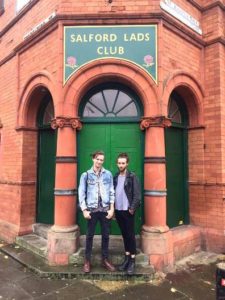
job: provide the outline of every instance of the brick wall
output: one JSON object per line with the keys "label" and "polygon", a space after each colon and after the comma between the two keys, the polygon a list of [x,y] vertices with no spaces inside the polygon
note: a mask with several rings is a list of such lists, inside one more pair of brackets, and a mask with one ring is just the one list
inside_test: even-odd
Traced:
{"label": "brick wall", "polygon": [[[224,1],[219,1],[222,6],[218,6],[218,1],[200,0],[191,1],[179,0],[173,0],[177,4],[200,22],[203,30],[203,36],[198,35],[186,26],[161,10],[159,0],[145,0],[137,1],[113,0],[111,4],[107,0],[73,1],[47,1],[41,0],[34,1],[30,9],[16,13],[15,8],[15,1],[5,1],[5,11],[0,17],[0,118],[3,125],[1,129],[0,160],[0,193],[1,197],[0,206],[0,232],[5,237],[29,232],[31,224],[35,222],[36,198],[37,133],[33,131],[15,131],[17,125],[18,109],[25,86],[35,73],[44,72],[49,74],[57,89],[58,98],[53,99],[55,106],[63,107],[62,66],[62,41],[61,22],[68,24],[77,24],[80,15],[79,24],[129,24],[137,22],[149,24],[154,23],[159,23],[159,84],[154,87],[158,93],[159,109],[158,114],[162,114],[161,107],[164,89],[164,81],[177,70],[192,75],[204,91],[203,112],[203,127],[189,131],[189,173],[190,223],[205,228],[205,242],[206,248],[218,244],[218,250],[223,246],[219,240],[223,234],[225,214],[224,200],[225,170],[224,162],[225,158],[225,125],[224,121],[225,111],[224,99],[225,95],[225,51],[224,44],[219,39],[224,39],[225,32]],[[43,37],[33,35],[29,42],[22,40],[25,34],[51,14],[55,12],[62,17],[52,30],[47,31],[47,27],[43,29]],[[137,16],[134,22],[129,16],[132,14]],[[140,19],[144,15],[150,18]],[[10,54],[12,57],[4,61]],[[209,237],[212,236],[213,244]]]}
{"label": "brick wall", "polygon": [[181,70],[185,72],[188,72],[201,81],[202,80],[201,65],[200,67],[201,59],[201,49],[192,44],[186,40],[181,36],[179,36],[175,33],[165,28],[164,27],[163,34],[163,51],[161,59],[162,59],[164,72],[163,73],[164,78],[176,70]]}
{"label": "brick wall", "polygon": [[[5,1],[5,11],[0,18],[0,26],[1,30],[5,32],[1,39],[1,44],[0,61],[5,57],[13,52],[15,47],[19,44],[23,42],[24,35],[26,34],[46,18],[52,13],[57,11],[58,1],[32,1],[37,3],[28,10],[22,10],[20,13],[16,13],[16,0],[12,1]],[[11,25],[12,21],[16,21],[16,23]],[[18,17],[22,14],[21,18]],[[23,14],[24,11],[27,12]],[[9,28],[6,30],[7,26]]]}

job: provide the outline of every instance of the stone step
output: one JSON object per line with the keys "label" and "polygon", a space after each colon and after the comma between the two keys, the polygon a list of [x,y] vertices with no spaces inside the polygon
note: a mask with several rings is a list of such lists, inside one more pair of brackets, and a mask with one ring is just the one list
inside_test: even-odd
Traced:
{"label": "stone step", "polygon": [[[70,263],[75,265],[76,266],[82,266],[84,261],[85,248],[81,247],[80,247],[77,252],[72,254],[69,259]],[[115,265],[120,265],[124,258],[124,252],[123,250],[121,251],[117,249],[110,249],[109,247],[109,260]],[[148,256],[147,256],[138,249],[137,250],[136,261],[136,265],[140,265],[139,266],[148,268],[149,266],[149,260]],[[98,248],[93,247],[92,253],[92,257],[91,261],[92,265],[100,266],[101,264],[102,259],[101,254],[101,250]]]}
{"label": "stone step", "polygon": [[[42,224],[37,223],[33,225],[33,232],[34,233],[22,236],[16,238],[16,243],[20,246],[29,251],[36,254],[41,257],[45,259],[47,258],[47,238],[48,232],[52,225]],[[123,259],[124,249],[123,240],[121,236],[117,235],[111,235],[109,243],[109,258],[113,264],[117,265],[121,263]],[[79,267],[83,265],[85,249],[85,244],[86,236],[82,234],[79,239],[79,248],[77,252],[72,254],[69,259],[69,263]],[[95,235],[93,241],[92,264],[96,266],[101,266],[101,235]],[[136,264],[142,267],[149,267],[148,257],[140,251],[140,236],[136,236],[137,247],[138,247],[136,258]]]}
{"label": "stone step", "polygon": [[2,252],[10,256],[27,268],[42,278],[55,279],[71,279],[100,280],[117,280],[132,281],[136,282],[138,280],[145,281],[149,282],[149,281],[154,279],[156,275],[155,271],[150,265],[148,268],[137,265],[135,273],[132,275],[127,275],[123,272],[109,272],[100,266],[93,265],[91,272],[87,274],[83,273],[82,268],[78,266],[71,264],[64,266],[49,266],[46,261],[46,260],[30,251],[27,250],[14,244],[10,244],[0,248],[0,252]]}
{"label": "stone step", "polygon": [[48,231],[49,231],[52,225],[45,224],[39,223],[34,224],[32,225],[33,233],[47,240]]}
{"label": "stone step", "polygon": [[[47,240],[42,237],[38,235],[33,233],[33,234],[24,235],[16,238],[16,243],[20,246],[40,256],[41,257],[46,259],[47,251]],[[110,240],[109,253],[109,258],[113,264],[117,265],[121,263],[123,259],[124,252],[123,248],[123,244],[121,242],[121,237],[117,236],[113,236]],[[101,240],[100,242],[101,237],[95,235],[94,239],[92,255],[92,264],[97,266],[101,265]],[[80,247],[77,252],[72,254],[69,259],[69,263],[78,266],[82,266],[84,261],[84,257],[85,249],[84,247]],[[148,257],[138,249],[136,257],[136,264],[145,267],[149,267]],[[82,239],[85,240],[85,238]]]}
{"label": "stone step", "polygon": [[[37,224],[33,224],[33,233],[45,239],[47,239],[48,232],[50,229],[52,225],[43,224],[39,223],[35,223]],[[109,246],[110,249],[117,249],[121,251],[123,251],[123,240],[121,235],[110,235]],[[100,247],[101,243],[101,235],[95,235],[94,238],[93,243],[93,247],[95,248]],[[81,235],[79,238],[79,245],[82,249],[83,248],[85,247],[86,235]],[[136,237],[136,243],[138,248],[140,248],[140,237],[138,234]]]}
{"label": "stone step", "polygon": [[16,244],[44,258],[46,258],[47,250],[47,239],[45,239],[42,237],[35,234],[27,234],[29,235],[20,236],[16,238]]}
{"label": "stone step", "polygon": [[[33,233],[45,239],[47,239],[48,232],[50,229],[52,225],[45,224],[39,223],[35,223],[37,224],[33,224]],[[121,235],[110,235],[109,248],[112,249],[120,249],[122,252],[123,248],[123,240]],[[96,235],[94,236],[93,247],[98,247],[101,243],[101,235]],[[84,249],[85,245],[86,235],[81,235],[79,239],[80,247],[83,247]],[[138,235],[137,234],[136,239],[137,248],[140,248],[140,236]]]}

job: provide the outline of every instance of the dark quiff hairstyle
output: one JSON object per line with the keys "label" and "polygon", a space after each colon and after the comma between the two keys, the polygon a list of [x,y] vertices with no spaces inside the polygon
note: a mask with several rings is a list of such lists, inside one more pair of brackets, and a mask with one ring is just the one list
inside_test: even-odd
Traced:
{"label": "dark quiff hairstyle", "polygon": [[105,156],[104,152],[101,150],[97,150],[99,151],[95,151],[95,152],[91,154],[92,159],[96,158],[97,156],[101,155]]}
{"label": "dark quiff hairstyle", "polygon": [[120,153],[117,158],[117,162],[119,158],[126,158],[126,162],[129,163],[129,158],[128,154],[124,152],[125,153]]}

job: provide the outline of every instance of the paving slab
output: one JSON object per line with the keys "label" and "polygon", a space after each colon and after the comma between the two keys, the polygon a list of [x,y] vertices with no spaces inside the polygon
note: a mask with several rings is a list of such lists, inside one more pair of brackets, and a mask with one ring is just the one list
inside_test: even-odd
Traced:
{"label": "paving slab", "polygon": [[[2,245],[0,248],[0,299],[7,300],[90,300],[143,300],[147,299],[152,300],[216,300],[216,285],[215,274],[217,262],[225,261],[225,256],[219,256],[215,254],[204,252],[195,254],[177,263],[173,272],[166,274],[158,272],[143,280],[137,277],[129,278],[124,277],[120,280],[109,276],[99,276],[103,270],[101,269],[93,269],[97,276],[90,277],[76,277],[74,270],[70,270],[74,266],[53,268],[48,266],[45,261],[35,258],[16,245]],[[56,277],[58,271],[61,275]],[[74,275],[69,276],[69,271]]]}

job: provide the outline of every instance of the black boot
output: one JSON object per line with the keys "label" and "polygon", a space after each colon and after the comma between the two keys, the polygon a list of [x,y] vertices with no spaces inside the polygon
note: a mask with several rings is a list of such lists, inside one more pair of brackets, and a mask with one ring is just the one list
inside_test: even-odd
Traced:
{"label": "black boot", "polygon": [[125,255],[124,262],[123,260],[122,264],[119,265],[118,268],[119,271],[125,271],[127,269],[130,259],[130,255]]}
{"label": "black boot", "polygon": [[134,274],[135,268],[135,258],[133,258],[131,257],[128,265],[126,271],[127,274],[130,275]]}

